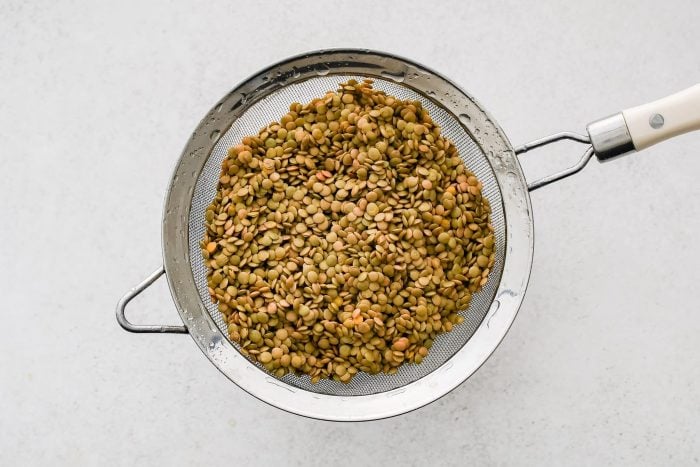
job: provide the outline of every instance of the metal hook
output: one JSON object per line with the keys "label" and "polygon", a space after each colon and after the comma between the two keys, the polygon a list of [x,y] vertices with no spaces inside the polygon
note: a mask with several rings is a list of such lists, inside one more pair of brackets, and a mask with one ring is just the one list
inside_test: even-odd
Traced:
{"label": "metal hook", "polygon": [[187,327],[182,325],[139,325],[131,323],[125,316],[125,309],[129,302],[147,288],[165,273],[165,268],[162,266],[152,273],[148,278],[125,294],[118,302],[116,310],[116,317],[118,322],[122,328],[130,332],[137,333],[188,333]]}
{"label": "metal hook", "polygon": [[539,147],[555,142],[563,140],[570,140],[586,144],[591,144],[590,138],[586,135],[583,135],[571,132],[561,132],[538,139],[514,148],[516,155],[520,154]]}
{"label": "metal hook", "polygon": [[[533,191],[556,181],[566,178],[579,172],[586,166],[595,153],[594,148],[590,145],[576,164],[564,170],[549,176],[544,177],[528,184],[528,190]],[[570,140],[585,144],[590,144],[590,138],[586,135],[582,135],[571,132],[561,132],[542,138],[538,139],[514,148],[515,155],[519,155],[533,149],[559,141],[566,140]]]}

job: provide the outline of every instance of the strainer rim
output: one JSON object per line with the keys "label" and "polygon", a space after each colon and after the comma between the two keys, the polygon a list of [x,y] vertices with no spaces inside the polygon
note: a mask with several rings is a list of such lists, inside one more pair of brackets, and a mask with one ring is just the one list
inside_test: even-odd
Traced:
{"label": "strainer rim", "polygon": [[[349,49],[331,49],[307,53],[283,60],[249,77],[221,99],[200,123],[185,147],[176,167],[167,193],[163,219],[163,256],[167,279],[176,306],[196,343],[215,366],[237,385],[257,398],[277,407],[300,415],[330,420],[363,420],[383,418],[414,410],[443,396],[473,374],[496,348],[506,333],[519,309],[530,274],[534,241],[530,201],[525,180],[510,143],[500,127],[474,98],[438,73],[412,61],[381,52]],[[461,122],[493,166],[496,160],[504,167],[494,167],[494,174],[502,195],[507,239],[503,274],[491,308],[470,340],[438,369],[415,382],[391,391],[370,395],[340,396],[315,393],[290,386],[260,371],[236,350],[221,333],[207,312],[199,297],[189,265],[189,233],[188,222],[194,188],[199,174],[216,143],[209,137],[222,123],[215,118],[217,112],[230,106],[234,114],[243,93],[254,89],[258,94],[248,103],[253,103],[273,91],[282,80],[290,78],[290,69],[299,74],[293,81],[308,79],[329,63],[346,66],[340,74],[353,74],[353,66],[374,67],[378,76],[382,70],[393,71],[397,68],[416,70],[440,80],[442,86],[452,92],[453,104],[437,99],[445,109],[457,115],[452,107],[470,107],[470,115],[482,117],[479,121]],[[484,326],[489,330],[489,338],[475,349],[475,360],[463,374],[456,373],[455,358],[463,353]],[[517,272],[504,283],[509,266],[514,266],[517,258]],[[512,252],[511,236],[522,246]],[[476,128],[492,130],[480,136],[474,133]],[[229,115],[225,120],[228,126],[238,117]],[[505,181],[510,191],[507,201],[503,189]],[[451,372],[451,379],[441,374]],[[418,81],[405,85],[418,86]],[[426,86],[417,90],[424,94]],[[366,69],[358,74],[369,74]],[[248,368],[258,373],[247,372]]]}

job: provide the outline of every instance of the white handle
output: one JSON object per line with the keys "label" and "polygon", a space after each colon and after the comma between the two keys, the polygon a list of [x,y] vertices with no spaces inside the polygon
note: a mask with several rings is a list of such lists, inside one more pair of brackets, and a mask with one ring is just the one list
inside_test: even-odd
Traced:
{"label": "white handle", "polygon": [[655,101],[625,110],[622,113],[635,149],[638,151],[675,136],[700,129],[700,83],[680,92]]}

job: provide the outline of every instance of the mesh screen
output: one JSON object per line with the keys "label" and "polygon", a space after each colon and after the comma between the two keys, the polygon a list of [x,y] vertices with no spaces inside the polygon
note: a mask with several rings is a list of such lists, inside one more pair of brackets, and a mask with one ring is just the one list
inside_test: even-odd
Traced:
{"label": "mesh screen", "polygon": [[[421,101],[433,119],[441,128],[442,134],[454,143],[466,165],[483,183],[483,195],[490,203],[492,210],[492,223],[495,231],[496,247],[495,263],[485,288],[473,296],[469,308],[461,311],[465,321],[450,332],[442,334],[436,339],[428,355],[421,364],[403,364],[396,375],[383,374],[371,375],[360,372],[347,384],[325,379],[313,385],[308,376],[287,375],[278,379],[292,386],[311,392],[342,396],[365,395],[389,391],[414,382],[440,367],[469,340],[487,313],[499,284],[503,268],[505,249],[505,221],[499,187],[487,158],[454,116],[442,108],[440,104],[400,83],[379,79],[373,76],[374,87],[398,98]],[[289,104],[293,102],[307,102],[337,88],[338,83],[354,78],[359,81],[367,77],[344,75],[328,75],[290,84],[251,105],[220,138],[207,160],[197,180],[192,200],[189,221],[189,251],[192,272],[202,302],[223,335],[229,337],[223,316],[212,302],[207,291],[207,269],[201,254],[199,244],[205,233],[204,212],[215,196],[222,163],[229,148],[239,143],[244,136],[255,134],[272,121],[278,121],[288,110]],[[262,366],[256,364],[261,371],[268,373]],[[231,342],[238,349],[238,344]]]}

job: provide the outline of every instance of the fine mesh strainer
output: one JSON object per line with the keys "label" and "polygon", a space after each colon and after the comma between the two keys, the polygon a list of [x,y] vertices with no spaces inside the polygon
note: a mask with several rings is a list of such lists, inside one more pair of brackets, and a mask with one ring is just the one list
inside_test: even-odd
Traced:
{"label": "fine mesh strainer", "polygon": [[[285,60],[251,77],[226,96],[204,117],[185,147],[173,175],[166,200],[163,221],[163,266],[121,299],[117,307],[117,319],[123,328],[132,332],[189,333],[212,363],[236,384],[261,400],[293,413],[328,420],[370,420],[404,413],[436,400],[464,381],[488,358],[508,330],[520,306],[528,282],[533,254],[533,227],[529,191],[578,172],[595,155],[602,161],[700,127],[700,85],[668,98],[589,124],[587,136],[561,132],[514,149],[491,116],[470,96],[442,76],[418,64],[386,54],[364,50],[333,50],[314,52]],[[460,311],[465,321],[450,332],[440,335],[421,365],[403,364],[396,375],[360,373],[347,384],[325,379],[313,385],[308,376],[286,375],[279,379],[244,357],[228,338],[225,322],[207,293],[207,270],[198,247],[205,230],[203,214],[215,195],[222,162],[228,148],[285,114],[291,102],[307,102],[337,88],[338,83],[353,79],[374,79],[374,87],[396,97],[421,101],[441,130],[456,146],[465,163],[483,183],[483,194],[490,202],[496,241],[496,259],[486,287],[474,296],[468,309]],[[127,303],[165,273],[184,326],[145,326],[129,323],[124,314]],[[566,170],[527,185],[516,155],[564,138],[589,145],[579,163]]]}

